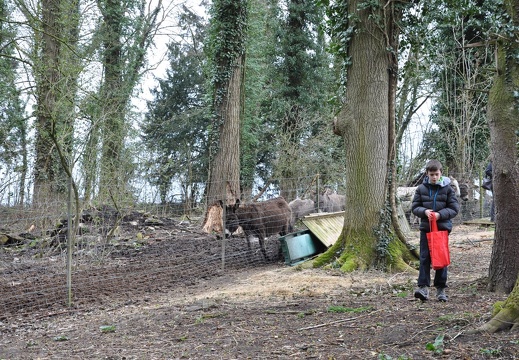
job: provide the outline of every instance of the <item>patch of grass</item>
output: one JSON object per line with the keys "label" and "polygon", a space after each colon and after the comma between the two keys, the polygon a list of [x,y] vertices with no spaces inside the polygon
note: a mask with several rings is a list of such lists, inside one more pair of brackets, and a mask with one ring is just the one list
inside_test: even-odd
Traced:
{"label": "patch of grass", "polygon": [[443,322],[449,322],[456,318],[456,316],[452,314],[448,314],[446,315],[442,315],[438,317],[438,321],[439,320]]}
{"label": "patch of grass", "polygon": [[70,339],[68,337],[64,335],[60,335],[60,336],[53,337],[55,338],[52,340],[57,341],[66,341]]}
{"label": "patch of grass", "polygon": [[499,349],[479,349],[479,352],[484,355],[489,356],[497,356],[501,355],[501,350]]}
{"label": "patch of grass", "polygon": [[426,345],[426,349],[430,351],[432,351],[436,354],[441,354],[443,353],[444,345],[444,341],[443,343],[444,337],[444,336],[445,335],[441,334],[437,336],[434,342],[435,343],[427,343]]}
{"label": "patch of grass", "polygon": [[[471,321],[471,320],[474,316],[474,314],[466,313],[462,313],[464,314],[447,314],[439,316],[438,319],[442,324],[443,325],[447,325],[447,327],[451,327],[457,328],[468,325]],[[442,331],[442,328],[438,330]]]}
{"label": "patch of grass", "polygon": [[136,250],[140,250],[143,246],[144,245],[140,242],[136,241],[132,243],[131,246]]}
{"label": "patch of grass", "polygon": [[408,297],[409,293],[407,291],[403,291],[396,294],[396,296],[400,298],[404,298]]}
{"label": "patch of grass", "polygon": [[221,317],[226,315],[226,313],[215,313],[213,314],[203,314],[197,317],[195,321],[195,324],[199,324],[203,322],[205,319],[209,319],[214,318]]}
{"label": "patch of grass", "polygon": [[479,352],[484,355],[489,356],[499,356],[501,354],[501,350],[499,349],[480,349]]}
{"label": "patch of grass", "polygon": [[116,326],[114,325],[104,325],[100,326],[101,333],[111,333],[116,331]]}
{"label": "patch of grass", "polygon": [[39,239],[34,239],[30,241],[27,246],[31,248],[33,248],[39,245],[40,243]]}
{"label": "patch of grass", "polygon": [[469,294],[474,295],[477,293],[478,289],[478,288],[477,284],[474,284],[474,283],[467,286],[461,288],[459,289],[465,293],[471,293]]}
{"label": "patch of grass", "polygon": [[328,307],[328,312],[339,313],[359,313],[368,311],[372,309],[372,307],[371,306],[356,308],[350,308],[342,306],[335,306],[331,305],[333,306]]}
{"label": "patch of grass", "polygon": [[28,342],[27,340],[26,347],[31,347],[37,345],[37,342],[33,340],[29,340]]}

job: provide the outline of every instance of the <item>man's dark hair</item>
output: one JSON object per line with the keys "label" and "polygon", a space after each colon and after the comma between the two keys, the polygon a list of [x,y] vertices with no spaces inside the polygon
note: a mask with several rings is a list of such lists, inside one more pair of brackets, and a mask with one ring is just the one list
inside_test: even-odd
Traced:
{"label": "man's dark hair", "polygon": [[442,166],[441,162],[435,159],[431,159],[426,165],[426,172],[431,171],[442,171]]}

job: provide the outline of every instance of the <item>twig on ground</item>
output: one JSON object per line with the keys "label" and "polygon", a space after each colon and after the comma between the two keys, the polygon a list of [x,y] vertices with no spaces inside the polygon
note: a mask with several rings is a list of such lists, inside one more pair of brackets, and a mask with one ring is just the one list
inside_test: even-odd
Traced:
{"label": "twig on ground", "polygon": [[69,309],[65,310],[51,313],[44,314],[36,317],[36,320],[40,320],[44,318],[58,316],[58,315],[67,314],[72,314],[77,312],[77,310],[75,309]]}
{"label": "twig on ground", "polygon": [[367,314],[359,316],[352,318],[343,319],[321,324],[311,326],[297,329],[299,331],[312,329],[322,327],[331,325],[343,322],[351,321],[356,320],[363,317],[382,311],[383,310],[377,310]]}
{"label": "twig on ground", "polygon": [[459,333],[457,334],[451,339],[448,341],[452,342],[458,337],[463,334],[462,330],[461,332],[457,332]]}
{"label": "twig on ground", "polygon": [[392,276],[386,281],[389,286],[392,287],[391,281],[395,278],[399,276],[402,276],[409,273],[408,272],[406,269],[406,271],[399,273],[395,274]]}
{"label": "twig on ground", "polygon": [[427,326],[423,329],[423,330],[414,334],[409,340],[410,341],[417,336],[425,332],[425,330],[426,330],[437,325],[438,324],[431,324]]}

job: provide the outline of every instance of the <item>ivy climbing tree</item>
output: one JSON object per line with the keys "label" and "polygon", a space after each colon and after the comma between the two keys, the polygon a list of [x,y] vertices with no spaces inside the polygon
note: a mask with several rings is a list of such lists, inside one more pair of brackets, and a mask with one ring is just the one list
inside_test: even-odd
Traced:
{"label": "ivy climbing tree", "polygon": [[[97,197],[100,201],[110,201],[131,200],[130,196],[129,181],[135,168],[128,151],[127,140],[131,128],[129,118],[130,101],[134,90],[139,81],[146,62],[146,53],[152,44],[154,35],[160,25],[160,12],[163,2],[159,0],[154,6],[147,7],[142,0],[129,0],[124,2],[113,0],[98,0],[97,4],[101,15],[101,22],[98,28],[98,33],[101,43],[100,56],[103,69],[103,76],[99,89],[92,128],[89,134],[89,146],[85,155],[86,180],[85,191],[88,200],[99,177],[99,190]],[[100,170],[97,178],[97,161],[100,157]]]}
{"label": "ivy climbing tree", "polygon": [[212,97],[212,116],[209,134],[209,180],[207,186],[207,202],[210,204],[218,200],[223,200],[228,204],[233,204],[240,195],[240,125],[243,109],[243,82],[245,58],[245,45],[247,26],[247,8],[248,2],[244,0],[218,0],[213,2],[210,12],[211,16],[208,41]]}
{"label": "ivy climbing tree", "polygon": [[332,100],[335,88],[333,58],[326,50],[328,44],[324,31],[324,9],[313,1],[303,0],[251,0],[250,4],[245,85],[246,91],[244,116],[241,132],[241,173],[242,195],[249,198],[254,191],[254,184],[263,189],[272,184],[287,201],[308,194],[316,174],[320,174],[322,180],[330,184],[342,183],[341,160],[341,140],[330,131],[334,107]]}
{"label": "ivy climbing tree", "polygon": [[76,117],[75,99],[77,91],[77,80],[82,69],[78,55],[79,17],[79,1],[40,1],[37,13],[31,13],[30,9],[21,4],[19,6],[27,20],[32,23],[34,34],[34,47],[32,53],[32,71],[36,84],[35,159],[33,204],[37,207],[41,206],[47,211],[51,210],[49,204],[56,204],[60,206],[56,199],[63,199],[66,192],[66,174],[63,167],[62,159],[66,159],[67,164],[71,162],[73,139],[74,121]]}

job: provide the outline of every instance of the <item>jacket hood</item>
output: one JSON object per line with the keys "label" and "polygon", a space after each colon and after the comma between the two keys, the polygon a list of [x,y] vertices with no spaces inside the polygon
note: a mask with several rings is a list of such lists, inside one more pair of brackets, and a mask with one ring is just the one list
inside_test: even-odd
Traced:
{"label": "jacket hood", "polygon": [[[433,185],[439,185],[440,187],[444,187],[450,185],[451,183],[451,181],[449,177],[445,176],[441,176],[437,183]],[[424,184],[430,184],[428,175],[427,177],[426,175],[423,181]]]}

